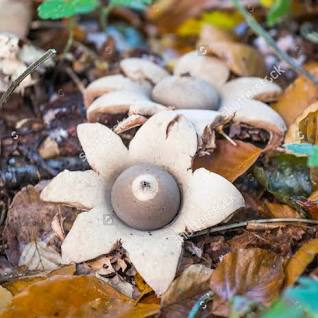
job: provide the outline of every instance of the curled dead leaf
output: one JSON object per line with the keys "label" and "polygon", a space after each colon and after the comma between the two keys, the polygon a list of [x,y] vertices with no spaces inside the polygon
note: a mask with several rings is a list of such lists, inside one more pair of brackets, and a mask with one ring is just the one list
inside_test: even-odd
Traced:
{"label": "curled dead leaf", "polygon": [[315,103],[306,108],[296,119],[294,123],[290,126],[287,132],[285,139],[285,143],[303,143],[318,144],[318,124],[317,120],[318,110],[318,102]]}
{"label": "curled dead leaf", "polygon": [[285,276],[284,271],[284,258],[269,251],[256,248],[250,249],[239,249],[224,256],[223,260],[219,264],[212,274],[210,282],[210,287],[217,296],[214,300],[213,305],[214,308],[222,308],[222,315],[227,315],[228,308],[226,304],[234,295],[243,295],[249,299],[253,300],[266,306],[270,305],[272,301],[277,298],[282,287]]}
{"label": "curled dead leaf", "polygon": [[314,260],[318,253],[318,239],[314,239],[307,242],[299,248],[293,256],[289,261],[286,268],[287,284],[288,286],[293,285],[306,269],[309,264]]}
{"label": "curled dead leaf", "polygon": [[204,168],[210,171],[221,175],[227,179],[232,182],[236,180],[240,176],[246,172],[256,161],[261,154],[263,150],[251,144],[240,141],[235,141],[237,146],[232,145],[229,141],[225,140],[216,140],[216,148],[214,152],[210,155],[202,157],[195,157],[193,165],[194,169]]}
{"label": "curled dead leaf", "polygon": [[[277,102],[273,107],[284,119],[288,126],[295,122],[296,119],[304,112],[307,107],[313,103],[318,100],[318,87],[313,83],[307,79],[302,76],[299,76],[284,92],[280,97]],[[317,76],[318,74],[318,63],[310,63],[305,66],[306,69]]]}

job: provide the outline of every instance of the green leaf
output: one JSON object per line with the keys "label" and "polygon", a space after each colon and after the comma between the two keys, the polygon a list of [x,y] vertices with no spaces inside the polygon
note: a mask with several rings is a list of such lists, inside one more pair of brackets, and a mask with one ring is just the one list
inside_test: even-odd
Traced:
{"label": "green leaf", "polygon": [[318,167],[318,146],[304,143],[305,144],[288,144],[284,145],[285,148],[295,154],[301,155],[305,155],[309,157],[308,161],[308,165],[311,167]]}
{"label": "green leaf", "polygon": [[298,286],[286,289],[281,299],[272,305],[270,309],[261,316],[261,318],[318,318],[318,304],[317,300],[318,290],[318,281],[310,278],[301,278]]}
{"label": "green leaf", "polygon": [[146,6],[149,5],[154,1],[152,0],[110,0],[110,4],[114,6],[121,6],[128,7],[134,9],[140,10],[145,9]]}
{"label": "green leaf", "polygon": [[299,206],[296,204],[296,200],[307,198],[312,193],[312,186],[310,176],[310,171],[307,165],[307,157],[297,157],[293,155],[279,153],[271,157],[270,160],[263,165],[257,165],[252,172],[260,184],[264,186],[266,190],[274,195],[278,200],[291,206],[299,210]]}
{"label": "green leaf", "polygon": [[291,5],[292,1],[293,0],[276,0],[272,6],[268,14],[267,18],[267,22],[269,26],[272,26],[278,22],[281,18],[287,14]]}
{"label": "green leaf", "polygon": [[99,2],[98,0],[47,0],[41,4],[38,8],[38,13],[41,19],[54,19],[67,18],[79,14],[87,13],[94,10],[98,6]]}

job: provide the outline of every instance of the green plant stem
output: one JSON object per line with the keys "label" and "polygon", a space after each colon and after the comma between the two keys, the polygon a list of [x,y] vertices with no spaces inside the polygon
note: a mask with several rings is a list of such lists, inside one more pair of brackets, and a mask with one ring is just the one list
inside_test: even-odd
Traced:
{"label": "green plant stem", "polygon": [[0,109],[2,108],[3,104],[5,104],[6,103],[8,99],[14,91],[28,75],[30,75],[37,67],[43,63],[48,59],[56,55],[56,50],[54,49],[49,49],[41,58],[30,65],[17,79],[13,81],[7,90],[2,96],[0,100]]}
{"label": "green plant stem", "polygon": [[260,36],[264,38],[267,44],[271,46],[277,56],[281,59],[287,62],[297,73],[302,75],[312,82],[318,86],[318,78],[300,66],[285,52],[280,49],[277,45],[275,41],[266,31],[256,20],[245,8],[239,0],[231,0],[232,3],[237,9],[245,18],[246,22],[253,31]]}
{"label": "green plant stem", "polygon": [[107,27],[109,14],[111,10],[112,10],[114,6],[111,4],[106,5],[108,6],[103,6],[101,7],[100,16],[100,25],[103,33],[104,32],[105,32]]}
{"label": "green plant stem", "polygon": [[68,38],[64,49],[62,55],[61,60],[63,60],[68,52],[69,52],[72,46],[74,37],[74,31],[75,19],[76,18],[72,17],[68,19],[67,27],[68,31]]}

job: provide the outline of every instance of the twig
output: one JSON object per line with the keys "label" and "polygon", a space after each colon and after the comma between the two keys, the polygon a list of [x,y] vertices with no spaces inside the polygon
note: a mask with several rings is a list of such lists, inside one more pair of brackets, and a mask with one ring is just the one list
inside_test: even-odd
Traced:
{"label": "twig", "polygon": [[314,220],[295,218],[275,218],[271,219],[263,219],[246,221],[237,223],[219,226],[213,228],[200,231],[188,236],[190,238],[196,237],[208,234],[224,231],[236,229],[244,227],[256,227],[262,224],[284,223],[292,223],[290,224],[297,223],[301,223],[313,225],[318,225],[318,221]]}
{"label": "twig", "polygon": [[2,96],[0,100],[0,109],[2,108],[3,104],[5,104],[6,103],[8,99],[14,91],[28,75],[30,75],[34,70],[48,59],[56,55],[56,50],[54,49],[49,49],[42,57],[30,65],[17,79],[13,81],[7,90]]}
{"label": "twig", "polygon": [[73,68],[67,67],[66,68],[66,72],[75,84],[80,92],[81,92],[82,96],[83,94],[84,96],[85,88],[83,84],[79,78],[72,69]]}
{"label": "twig", "polygon": [[277,56],[281,59],[287,62],[291,67],[293,69],[298,73],[302,75],[314,83],[318,86],[318,78],[300,66],[285,52],[280,49],[277,45],[274,40],[266,31],[256,20],[244,7],[239,0],[230,0],[233,4],[239,11],[244,17],[246,21],[249,26],[255,33],[264,38],[267,44],[271,46]]}
{"label": "twig", "polygon": [[188,318],[195,318],[201,309],[205,309],[206,308],[206,304],[213,299],[214,293],[211,291],[206,292],[208,293],[203,294],[193,306],[191,309],[191,310],[188,315]]}

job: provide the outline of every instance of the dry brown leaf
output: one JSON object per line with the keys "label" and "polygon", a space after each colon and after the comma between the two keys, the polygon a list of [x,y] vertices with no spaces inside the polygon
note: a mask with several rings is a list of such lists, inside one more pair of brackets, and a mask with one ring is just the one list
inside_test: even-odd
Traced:
{"label": "dry brown leaf", "polygon": [[44,241],[48,243],[48,237],[53,237],[52,243],[56,249],[59,249],[61,243],[57,237],[54,239],[51,223],[55,215],[59,213],[66,218],[63,224],[66,232],[69,230],[77,214],[77,210],[76,209],[56,204],[47,203],[40,200],[39,192],[41,191],[41,186],[34,187],[32,186],[27,186],[17,193],[9,209],[4,231],[3,232],[3,237],[7,243],[6,254],[10,262],[14,265],[18,265],[22,253],[29,244],[38,240]]}
{"label": "dry brown leaf", "polygon": [[300,218],[300,216],[298,212],[294,209],[287,205],[277,203],[265,202],[265,205],[269,211],[272,217],[277,218]]}
{"label": "dry brown leaf", "polygon": [[135,318],[141,318],[156,314],[160,307],[156,304],[141,304],[135,305],[133,301],[127,297],[119,293],[107,284],[92,276],[56,276],[43,281],[39,282],[32,285],[19,294],[14,297],[11,302],[0,315],[1,318],[11,318],[22,317],[26,318],[43,317],[75,317],[79,318],[84,317],[101,317],[122,318],[126,317]]}
{"label": "dry brown leaf", "polygon": [[195,264],[189,266],[179,277],[175,279],[168,289],[163,295],[161,299],[162,317],[186,317],[189,311],[197,298],[203,293],[209,290],[209,280],[211,276],[212,271],[213,270],[201,264]]}
{"label": "dry brown leaf", "polygon": [[263,57],[256,49],[247,45],[233,42],[212,42],[214,43],[209,43],[207,49],[208,53],[215,55],[223,60],[231,70],[233,72],[238,75],[243,76],[249,76],[264,77],[266,73],[266,68]]}
{"label": "dry brown leaf", "polygon": [[318,144],[318,101],[305,109],[301,115],[297,117],[295,121],[289,128],[285,138],[285,143],[303,143]]}
{"label": "dry brown leaf", "polygon": [[314,260],[318,253],[318,239],[314,239],[307,242],[298,249],[297,251],[289,261],[286,268],[287,284],[289,286],[294,284],[300,276],[306,269],[309,264]]}
{"label": "dry brown leaf", "polygon": [[213,302],[214,310],[226,315],[227,307],[225,302],[229,301],[234,295],[243,295],[251,300],[261,303],[266,306],[270,305],[272,301],[278,297],[285,277],[284,270],[284,258],[266,250],[255,248],[250,249],[239,249],[236,251],[228,253],[219,264],[212,274],[210,282],[210,287],[217,296]]}
{"label": "dry brown leaf", "polygon": [[73,264],[65,266],[64,266],[48,273],[42,273],[38,275],[28,276],[11,280],[3,284],[3,286],[9,290],[14,296],[20,293],[25,289],[35,283],[57,275],[72,275],[74,274],[76,270],[76,266]]}
{"label": "dry brown leaf", "polygon": [[[318,100],[318,88],[315,84],[301,76],[300,76],[290,85],[280,97],[273,107],[283,118],[288,126],[295,122],[298,116],[300,116],[308,106]],[[318,63],[310,63],[305,66],[306,69],[317,76],[318,76]]]}
{"label": "dry brown leaf", "polygon": [[235,141],[237,144],[237,146],[232,145],[229,141],[225,140],[216,140],[216,149],[211,155],[202,157],[195,158],[193,166],[194,166],[194,169],[204,168],[210,171],[221,175],[227,179],[232,182],[236,180],[240,176],[246,172],[256,161],[261,154],[263,150],[251,144],[240,141]]}
{"label": "dry brown leaf", "polygon": [[234,34],[230,32],[211,25],[204,25],[201,30],[200,34],[200,38],[199,41],[197,45],[198,47],[203,46],[203,47],[207,46],[211,43],[218,42],[234,42],[238,41]]}

